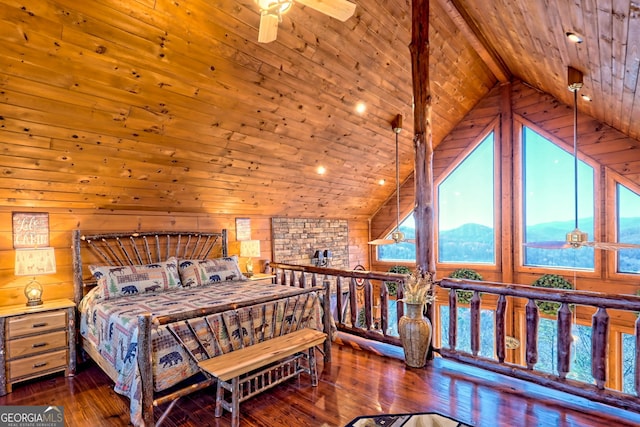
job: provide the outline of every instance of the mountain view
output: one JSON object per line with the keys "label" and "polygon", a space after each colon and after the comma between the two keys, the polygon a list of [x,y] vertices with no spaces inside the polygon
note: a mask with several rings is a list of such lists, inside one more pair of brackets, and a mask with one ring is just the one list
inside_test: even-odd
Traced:
{"label": "mountain view", "polygon": [[[465,224],[457,228],[440,232],[438,241],[439,261],[462,263],[468,262],[479,263],[494,263],[494,234],[492,228],[477,224]],[[551,249],[525,248],[525,264],[531,265],[588,269],[593,269],[594,248],[586,248],[555,250]],[[575,226],[574,221],[557,221],[530,226],[527,230],[527,241],[531,242],[554,241],[564,241],[566,233],[573,230]],[[396,260],[415,260],[415,245],[409,242],[378,247],[379,259]],[[628,243],[640,243],[640,217],[633,218],[622,218],[620,226],[620,241]],[[619,272],[640,273],[640,250],[619,250],[618,254],[619,258]],[[579,226],[581,230],[589,232],[589,240],[593,242],[593,219],[580,219]],[[401,225],[400,229],[405,235],[407,239],[415,239],[415,228]]]}

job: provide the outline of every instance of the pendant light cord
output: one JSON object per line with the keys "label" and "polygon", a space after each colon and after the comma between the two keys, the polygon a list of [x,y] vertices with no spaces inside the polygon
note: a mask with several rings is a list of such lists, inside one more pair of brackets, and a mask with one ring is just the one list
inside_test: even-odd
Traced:
{"label": "pendant light cord", "polygon": [[399,232],[400,204],[400,197],[399,190],[400,192],[399,173],[399,154],[398,131],[395,134],[395,139],[396,161],[396,212],[397,216],[396,231]]}

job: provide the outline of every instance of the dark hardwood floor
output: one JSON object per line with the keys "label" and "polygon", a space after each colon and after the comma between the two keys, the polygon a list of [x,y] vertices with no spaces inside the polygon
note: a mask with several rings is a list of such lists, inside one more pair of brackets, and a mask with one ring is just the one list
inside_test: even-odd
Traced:
{"label": "dark hardwood floor", "polygon": [[[420,412],[437,412],[475,426],[640,426],[640,414],[627,412],[474,368],[437,358],[424,369],[405,368],[400,349],[368,344],[359,340],[345,342],[339,339],[342,344],[334,345],[332,363],[326,366],[320,361],[321,380],[317,388],[311,387],[306,376],[280,385],[241,404],[241,426],[343,426],[355,417],[368,414]],[[94,364],[81,365],[75,378],[66,378],[58,375],[42,380],[15,385],[13,393],[0,398],[0,405],[64,405],[66,426],[129,426],[128,400],[113,392],[111,381]],[[214,416],[214,392],[204,391],[179,400],[163,426],[230,426],[228,413],[218,420]]]}

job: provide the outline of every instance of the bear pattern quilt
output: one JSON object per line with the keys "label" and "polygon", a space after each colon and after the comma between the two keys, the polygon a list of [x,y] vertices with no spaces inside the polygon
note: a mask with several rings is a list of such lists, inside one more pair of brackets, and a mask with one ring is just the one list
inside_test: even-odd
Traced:
{"label": "bear pattern quilt", "polygon": [[[268,284],[245,281],[235,281],[190,288],[179,288],[157,293],[147,293],[112,299],[102,299],[97,288],[88,293],[79,306],[81,313],[80,332],[115,369],[119,373],[114,390],[130,398],[131,421],[135,425],[142,425],[140,374],[137,363],[138,327],[138,315],[151,312],[153,316],[168,315],[235,303],[249,306],[155,327],[152,332],[154,390],[162,391],[199,372],[196,361],[212,357],[304,327],[322,329],[321,309],[318,295],[314,292],[296,295],[301,289],[275,284]],[[253,305],[247,305],[254,301],[266,301]]]}

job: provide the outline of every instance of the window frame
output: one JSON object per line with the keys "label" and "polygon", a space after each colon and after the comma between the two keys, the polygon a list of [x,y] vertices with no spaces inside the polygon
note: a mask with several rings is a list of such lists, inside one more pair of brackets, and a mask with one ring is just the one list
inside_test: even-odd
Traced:
{"label": "window frame", "polygon": [[[588,278],[598,278],[602,277],[603,256],[598,249],[594,250],[594,262],[593,271],[568,267],[540,266],[530,266],[524,264],[524,214],[523,210],[524,202],[524,178],[523,174],[524,168],[523,139],[524,127],[528,127],[549,141],[573,156],[573,141],[568,143],[544,130],[534,123],[519,115],[514,115],[514,152],[513,156],[514,198],[513,210],[514,214],[514,246],[513,251],[514,255],[513,266],[516,273],[525,273],[539,275],[556,272],[563,275],[571,274],[577,277]],[[603,200],[602,191],[601,165],[583,154],[578,149],[578,159],[592,167],[594,172],[593,194],[594,210],[594,228],[593,235],[589,235],[589,240],[599,239],[603,235],[602,214],[602,204]]]}
{"label": "window frame", "polygon": [[[434,247],[436,267],[436,271],[447,271],[463,267],[481,271],[497,272],[501,271],[502,261],[502,242],[501,238],[502,218],[501,214],[502,210],[501,199],[501,180],[502,172],[500,126],[499,116],[497,117],[478,135],[472,143],[468,145],[434,181],[433,191],[434,217]],[[494,239],[494,263],[459,262],[439,262],[439,186],[493,131],[493,143],[494,166],[493,177],[493,217]]]}
{"label": "window frame", "polygon": [[[640,186],[627,178],[615,172],[608,168],[605,168],[605,207],[610,214],[606,216],[606,241],[611,242],[617,242],[618,238],[618,212],[617,185],[619,184],[640,195]],[[618,272],[618,260],[617,251],[604,251],[606,254],[606,278],[621,281],[632,281],[635,285],[640,277],[640,273],[636,273]]]}

